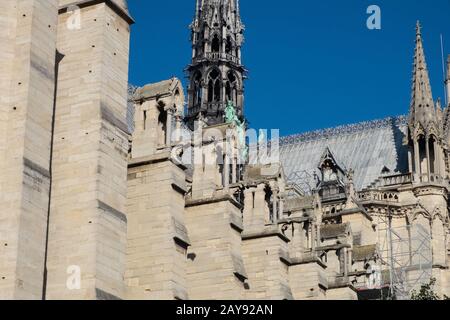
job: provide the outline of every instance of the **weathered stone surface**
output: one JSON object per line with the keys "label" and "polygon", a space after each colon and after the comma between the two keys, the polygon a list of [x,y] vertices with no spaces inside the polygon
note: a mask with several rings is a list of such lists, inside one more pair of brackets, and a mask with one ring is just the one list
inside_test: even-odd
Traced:
{"label": "weathered stone surface", "polygon": [[0,217],[0,299],[41,299],[43,294],[46,235],[50,181],[49,173],[52,126],[55,58],[57,21],[57,1],[17,1],[7,0],[0,3],[0,98],[0,197],[1,212]]}
{"label": "weathered stone surface", "polygon": [[[127,84],[128,80],[129,24],[104,2],[81,6],[81,28],[66,28],[72,12],[60,12],[57,44],[59,52],[64,55],[59,67],[57,102],[55,119],[53,170],[53,186],[49,234],[47,299],[97,299],[97,289],[119,298],[125,298],[125,284],[123,280],[125,268],[126,231],[127,223],[125,207],[126,201],[127,158],[129,138],[126,125]],[[68,277],[67,270],[68,266],[79,266],[81,271],[81,288],[77,290],[67,289],[66,282]]]}

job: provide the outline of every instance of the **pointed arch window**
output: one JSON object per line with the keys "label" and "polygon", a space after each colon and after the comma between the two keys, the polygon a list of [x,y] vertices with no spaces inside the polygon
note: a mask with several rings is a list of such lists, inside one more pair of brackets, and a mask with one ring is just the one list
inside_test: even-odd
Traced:
{"label": "pointed arch window", "polygon": [[208,79],[208,102],[220,102],[221,100],[221,80],[220,73],[217,69],[213,69],[209,74]]}
{"label": "pointed arch window", "polygon": [[228,36],[227,39],[226,43],[225,52],[228,54],[232,54],[233,50],[233,46],[232,41],[230,36]]}
{"label": "pointed arch window", "polygon": [[434,135],[430,135],[429,142],[429,148],[430,160],[429,158],[430,164],[430,173],[434,174],[438,174],[439,172],[439,160],[438,153],[439,151],[437,147],[437,140],[435,136]]}
{"label": "pointed arch window", "polygon": [[213,38],[211,47],[211,51],[214,53],[219,53],[220,51],[220,40],[218,35],[216,33]]}
{"label": "pointed arch window", "polygon": [[426,140],[426,139],[424,135],[420,135],[418,140],[419,152],[419,163],[420,167],[418,173],[419,171],[421,175],[425,175],[428,174],[428,165],[427,160],[428,162],[427,156],[426,145],[427,147]]}

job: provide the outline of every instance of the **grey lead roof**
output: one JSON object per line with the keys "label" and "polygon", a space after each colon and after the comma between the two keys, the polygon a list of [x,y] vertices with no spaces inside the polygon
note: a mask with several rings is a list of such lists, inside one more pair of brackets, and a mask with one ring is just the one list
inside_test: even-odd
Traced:
{"label": "grey lead roof", "polygon": [[354,180],[356,189],[360,190],[369,185],[381,175],[381,171],[386,167],[392,172],[406,172],[408,164],[407,155],[407,150],[402,144],[407,127],[406,117],[400,117],[383,119],[310,132],[281,138],[280,145],[280,158],[288,181],[296,183],[306,192],[305,185],[312,189],[315,185],[314,173],[320,174],[317,168],[324,150],[328,147],[337,159],[347,170],[354,169]]}

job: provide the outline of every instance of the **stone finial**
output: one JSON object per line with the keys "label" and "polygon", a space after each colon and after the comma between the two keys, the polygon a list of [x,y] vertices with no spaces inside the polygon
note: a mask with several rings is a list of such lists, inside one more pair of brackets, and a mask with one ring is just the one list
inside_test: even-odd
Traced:
{"label": "stone finial", "polygon": [[447,68],[445,84],[446,84],[446,97],[447,97],[446,101],[449,107],[450,105],[450,53],[447,58]]}

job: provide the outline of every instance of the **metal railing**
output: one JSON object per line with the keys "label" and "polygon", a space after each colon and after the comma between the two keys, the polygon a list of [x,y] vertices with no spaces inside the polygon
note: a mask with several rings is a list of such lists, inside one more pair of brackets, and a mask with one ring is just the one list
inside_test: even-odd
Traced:
{"label": "metal railing", "polygon": [[194,61],[198,61],[206,59],[206,60],[215,61],[222,60],[226,61],[230,61],[237,64],[240,64],[240,59],[232,54],[219,52],[211,52],[207,53],[204,53],[194,58]]}

